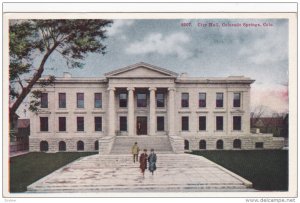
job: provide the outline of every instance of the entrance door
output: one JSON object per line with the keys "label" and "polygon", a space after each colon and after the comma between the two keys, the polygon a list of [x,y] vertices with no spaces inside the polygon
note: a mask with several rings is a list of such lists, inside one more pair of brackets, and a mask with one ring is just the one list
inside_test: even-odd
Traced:
{"label": "entrance door", "polygon": [[146,135],[147,133],[147,117],[137,117],[137,127],[136,125],[137,131],[137,135]]}

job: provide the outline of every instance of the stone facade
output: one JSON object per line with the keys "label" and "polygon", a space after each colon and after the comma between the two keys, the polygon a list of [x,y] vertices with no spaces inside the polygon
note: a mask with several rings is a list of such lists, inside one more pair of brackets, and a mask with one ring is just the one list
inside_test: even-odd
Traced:
{"label": "stone facade", "polygon": [[[107,73],[104,78],[74,78],[67,74],[61,78],[57,78],[54,85],[45,88],[42,92],[47,93],[47,105],[37,114],[31,114],[31,120],[30,151],[46,151],[55,152],[64,150],[69,151],[98,151],[103,154],[109,153],[114,143],[114,139],[119,136],[168,136],[174,152],[181,153],[185,150],[198,150],[202,141],[202,148],[207,150],[220,149],[230,149],[281,148],[281,140],[273,140],[272,135],[250,134],[250,85],[255,81],[242,76],[219,78],[200,78],[181,76],[171,71],[142,62]],[[59,93],[65,93],[65,107],[59,106]],[[205,94],[204,104],[199,99],[200,92]],[[95,93],[101,94],[100,100],[96,99]],[[65,146],[60,149],[59,142],[64,142]],[[39,89],[38,84],[32,89]],[[219,101],[222,105],[216,107]],[[84,94],[78,97],[78,93]],[[64,119],[60,124],[60,118]],[[220,141],[217,148],[218,139]],[[83,142],[84,147],[80,146]]]}

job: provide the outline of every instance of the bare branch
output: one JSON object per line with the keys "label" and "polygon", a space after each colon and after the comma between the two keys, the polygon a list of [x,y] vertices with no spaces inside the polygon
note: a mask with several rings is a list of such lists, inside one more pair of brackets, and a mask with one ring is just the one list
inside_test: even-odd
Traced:
{"label": "bare branch", "polygon": [[23,86],[21,78],[18,76],[17,75],[18,79],[18,82],[20,85],[23,91],[24,87],[25,86]]}
{"label": "bare branch", "polygon": [[57,49],[54,51],[56,51],[62,55],[67,61],[74,61],[68,57],[62,53],[62,52]]}

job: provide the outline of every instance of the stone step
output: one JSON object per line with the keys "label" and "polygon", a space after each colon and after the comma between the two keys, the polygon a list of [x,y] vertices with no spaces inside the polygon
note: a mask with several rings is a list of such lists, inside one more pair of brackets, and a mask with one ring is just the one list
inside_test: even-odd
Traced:
{"label": "stone step", "polygon": [[110,154],[116,154],[131,153],[131,148],[134,143],[134,142],[138,142],[138,145],[141,150],[146,149],[148,149],[149,152],[153,147],[157,152],[172,153],[172,147],[170,142],[168,136],[131,136],[133,137],[127,136],[117,136],[114,141]]}
{"label": "stone step", "polygon": [[[199,164],[199,161],[209,163],[211,163],[205,159],[200,159],[196,156],[192,156],[188,159],[184,159],[186,158],[185,156],[181,156],[177,154],[173,154],[172,156],[169,154],[158,154],[157,152],[157,163],[161,163],[163,164],[165,163],[170,164],[174,164],[178,165],[177,161],[180,159],[180,163],[186,163],[195,164]],[[111,162],[122,163],[126,162],[130,163],[132,160],[132,155],[125,155],[103,156],[101,155],[97,157],[92,159],[86,159],[82,160],[82,162],[89,162],[92,160],[92,163]]]}
{"label": "stone step", "polygon": [[160,191],[169,192],[177,192],[186,190],[195,192],[216,191],[226,191],[230,190],[231,192],[238,191],[242,192],[243,191],[256,191],[245,187],[244,185],[212,185],[214,184],[207,185],[203,184],[195,185],[177,185],[161,185],[160,186],[154,185],[149,185],[145,186],[137,185],[131,187],[125,186],[127,185],[122,186],[118,185],[119,186],[113,185],[104,186],[94,185],[79,185],[81,186],[75,185],[66,187],[62,185],[54,187],[38,187],[34,189],[32,188],[29,189],[28,192],[35,192],[37,189],[40,192],[56,192],[54,193],[71,192],[75,190],[73,189],[77,189],[83,192],[125,192],[123,191],[130,192],[162,192]]}

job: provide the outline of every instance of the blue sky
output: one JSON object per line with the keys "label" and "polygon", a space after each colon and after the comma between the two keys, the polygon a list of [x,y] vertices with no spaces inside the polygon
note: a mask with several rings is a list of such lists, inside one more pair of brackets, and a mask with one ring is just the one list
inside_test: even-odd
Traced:
{"label": "blue sky", "polygon": [[[107,52],[104,56],[97,54],[89,54],[85,61],[85,67],[82,69],[68,69],[66,63],[60,58],[59,54],[54,54],[47,63],[45,74],[53,74],[57,76],[62,76],[63,72],[71,72],[72,76],[89,77],[103,76],[106,72],[143,61],[144,62],[168,69],[178,73],[187,72],[189,76],[210,77],[226,77],[230,75],[243,75],[257,80],[252,86],[251,97],[251,108],[260,105],[268,106],[272,111],[283,112],[288,111],[288,98],[287,94],[288,74],[288,20],[284,19],[185,19],[160,20],[114,20],[113,25],[109,28],[107,33],[108,37],[104,42],[107,47]],[[239,24],[242,26],[234,27],[228,27],[227,24]],[[209,23],[218,24],[218,27],[208,27]],[[190,26],[182,26],[182,23],[191,23]],[[243,23],[254,25],[246,28]],[[273,26],[262,26],[271,24]],[[261,26],[253,26],[258,24]],[[205,27],[199,25],[206,25]]]}

